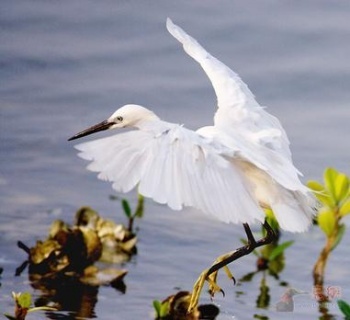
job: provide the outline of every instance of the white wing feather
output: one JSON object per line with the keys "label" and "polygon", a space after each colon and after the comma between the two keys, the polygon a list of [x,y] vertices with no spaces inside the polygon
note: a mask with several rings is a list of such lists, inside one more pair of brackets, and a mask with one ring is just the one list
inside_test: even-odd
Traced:
{"label": "white wing feather", "polygon": [[239,149],[242,156],[250,162],[266,172],[274,179],[283,186],[291,190],[301,190],[305,192],[308,190],[299,182],[298,174],[301,174],[294,166],[291,160],[291,155],[288,138],[278,119],[268,113],[258,104],[250,90],[237,74],[209,53],[194,39],[173,23],[169,18],[167,24],[168,31],[183,45],[185,51],[195,60],[200,64],[211,81],[217,96],[218,104],[218,109],[215,115],[214,122],[217,133],[221,138],[225,133],[227,137],[225,144],[232,149]]}
{"label": "white wing feather", "polygon": [[184,206],[190,206],[198,209],[225,222],[244,223],[263,222],[265,216],[258,203],[268,204],[273,210],[282,228],[294,232],[305,230],[311,221],[313,201],[308,189],[300,181],[298,177],[299,172],[292,163],[288,139],[278,119],[266,112],[256,101],[252,93],[239,76],[211,55],[195,40],[168,19],[167,26],[170,33],[183,44],[185,51],[201,65],[211,81],[218,99],[218,109],[215,115],[214,126],[201,128],[196,133],[179,126],[161,121],[147,130],[132,131],[77,145],[81,157],[91,162],[87,169],[97,172],[100,179],[111,181],[114,189],[119,192],[127,192],[138,186],[140,193],[160,203],[167,204],[173,209],[180,210]]}
{"label": "white wing feather", "polygon": [[179,210],[184,206],[190,206],[198,209],[225,222],[242,223],[251,223],[264,220],[264,214],[249,190],[240,172],[231,161],[226,160],[225,150],[221,150],[219,145],[210,142],[191,131],[180,126],[174,126],[161,133],[156,133],[141,131],[133,131],[122,133],[105,138],[80,144],[75,147],[80,151],[79,156],[92,162],[87,168],[92,171],[99,172],[99,179],[111,181],[115,190],[119,192],[127,192],[138,185],[138,189],[141,194],[163,204],[168,204],[172,209]]}
{"label": "white wing feather", "polygon": [[[255,196],[269,205],[273,210],[278,221],[283,229],[294,232],[303,231],[310,225],[311,219],[314,214],[313,208],[316,204],[316,200],[312,195],[309,189],[300,182],[298,175],[301,175],[292,162],[288,138],[278,119],[265,111],[257,102],[248,87],[237,74],[205,50],[199,43],[180,28],[167,19],[167,29],[183,46],[185,52],[201,65],[209,78],[217,95],[218,109],[214,118],[214,126],[201,128],[197,132],[202,135],[218,141],[225,146],[233,150],[248,163],[253,164],[256,168],[243,173],[259,190]],[[264,199],[260,199],[262,195]]]}

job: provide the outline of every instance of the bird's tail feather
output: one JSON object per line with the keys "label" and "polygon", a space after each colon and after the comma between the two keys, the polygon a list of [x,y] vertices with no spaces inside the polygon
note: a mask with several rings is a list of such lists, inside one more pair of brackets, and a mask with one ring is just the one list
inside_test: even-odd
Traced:
{"label": "bird's tail feather", "polygon": [[296,191],[285,190],[282,196],[271,203],[271,207],[278,222],[281,229],[292,232],[303,232],[307,230],[311,224],[313,216],[316,214],[315,210],[316,202],[314,198],[311,193],[304,193]]}

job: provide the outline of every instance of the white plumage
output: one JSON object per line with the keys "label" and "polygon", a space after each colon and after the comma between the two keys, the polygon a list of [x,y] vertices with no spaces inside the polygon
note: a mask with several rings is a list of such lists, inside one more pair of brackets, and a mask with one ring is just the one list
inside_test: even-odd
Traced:
{"label": "white plumage", "polygon": [[214,126],[201,128],[195,132],[178,125],[160,120],[152,111],[137,105],[126,105],[116,111],[110,118],[98,125],[79,133],[70,139],[75,139],[100,130],[115,128],[132,127],[137,129],[97,140],[80,144],[75,147],[80,151],[79,156],[91,162],[87,169],[99,173],[98,178],[113,182],[113,188],[119,192],[127,192],[138,186],[138,191],[143,195],[165,204],[175,210],[179,210],[186,206],[191,206],[224,222],[241,223],[263,222],[265,216],[262,207],[271,207],[282,229],[294,232],[305,231],[310,224],[313,213],[314,199],[308,189],[299,180],[299,172],[292,163],[288,138],[278,119],[266,112],[257,102],[249,89],[236,73],[212,56],[195,40],[168,19],[167,28],[176,39],[183,44],[184,50],[201,65],[211,81],[217,96],[218,108],[214,118]]}

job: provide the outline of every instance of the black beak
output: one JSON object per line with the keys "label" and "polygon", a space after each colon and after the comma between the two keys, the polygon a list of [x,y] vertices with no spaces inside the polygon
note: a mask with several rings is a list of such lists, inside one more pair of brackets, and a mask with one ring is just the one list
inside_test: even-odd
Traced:
{"label": "black beak", "polygon": [[68,139],[68,141],[74,140],[92,134],[96,132],[103,131],[109,129],[112,125],[116,124],[113,122],[109,122],[106,120],[103,121],[87,129],[80,132]]}

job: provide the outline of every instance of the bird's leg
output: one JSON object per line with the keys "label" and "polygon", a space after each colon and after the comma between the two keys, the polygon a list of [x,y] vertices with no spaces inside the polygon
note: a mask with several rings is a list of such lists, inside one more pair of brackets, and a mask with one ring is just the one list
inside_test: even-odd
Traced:
{"label": "bird's leg", "polygon": [[[217,285],[217,279],[218,271],[220,270],[216,270],[216,271],[208,275],[206,279],[209,284],[209,292],[212,297],[214,296],[216,292],[220,292],[224,295],[225,295],[224,291]],[[213,266],[218,263],[224,260],[234,253],[233,252],[233,251],[226,254],[219,256],[215,261],[213,265]],[[222,267],[230,280],[234,280],[233,281],[235,285],[236,281],[229,268],[226,265]]]}
{"label": "bird's leg", "polygon": [[[224,296],[224,291],[218,286],[216,282],[217,276],[219,269],[208,275],[209,288],[209,292],[212,297],[216,294],[215,293],[220,291]],[[243,224],[247,237],[247,243],[254,246],[256,243],[256,241],[248,224],[244,223],[246,224]],[[214,266],[218,263],[227,259],[231,256],[232,256],[234,252],[230,252],[228,253],[223,255],[217,258],[212,266]],[[236,281],[230,270],[227,265],[225,265],[221,268],[223,268],[226,274],[231,281],[232,279],[235,285]]]}
{"label": "bird's leg", "polygon": [[243,224],[247,236],[248,244],[221,256],[216,259],[214,263],[210,268],[206,269],[202,272],[197,280],[194,285],[190,303],[188,308],[188,312],[192,312],[194,308],[198,305],[200,294],[206,280],[209,284],[209,291],[212,296],[220,290],[223,294],[223,290],[216,284],[217,276],[219,269],[223,268],[228,276],[235,282],[235,280],[227,266],[230,263],[250,253],[255,249],[261,246],[268,244],[272,242],[276,239],[276,235],[274,231],[269,224],[265,221],[263,225],[267,233],[265,237],[256,241],[248,224]]}
{"label": "bird's leg", "polygon": [[[198,298],[203,286],[206,280],[209,284],[209,292],[212,297],[214,296],[216,292],[221,292],[224,296],[224,292],[217,284],[217,278],[218,272],[220,268],[210,274],[209,270],[219,263],[226,260],[234,254],[236,250],[220,256],[216,259],[211,268],[204,270],[201,275],[198,279],[194,287],[199,290],[198,294]],[[243,224],[245,231],[247,236],[248,244],[255,244],[256,242],[250,229],[248,224]],[[232,279],[235,285],[236,281],[228,267],[225,265],[222,267],[231,281]],[[194,289],[194,293],[198,291]]]}

